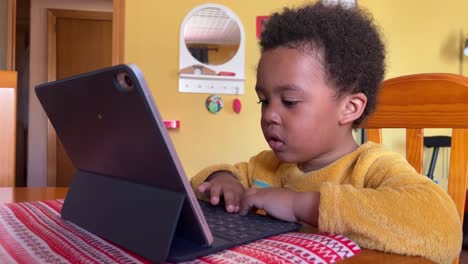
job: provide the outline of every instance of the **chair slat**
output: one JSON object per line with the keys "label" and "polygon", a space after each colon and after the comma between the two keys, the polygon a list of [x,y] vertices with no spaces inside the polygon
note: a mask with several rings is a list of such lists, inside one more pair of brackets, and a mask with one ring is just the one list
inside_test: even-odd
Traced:
{"label": "chair slat", "polygon": [[367,129],[365,130],[366,136],[368,141],[371,141],[379,144],[382,143],[381,129]]}
{"label": "chair slat", "polygon": [[466,191],[467,187],[468,167],[468,129],[453,129],[452,138],[450,160],[449,176],[448,183],[448,192],[451,197],[454,201],[456,205],[461,221],[463,221],[465,203]]}
{"label": "chair slat", "polygon": [[418,173],[422,173],[423,167],[423,139],[424,135],[423,133],[423,129],[406,129],[406,157],[409,163],[415,168]]}

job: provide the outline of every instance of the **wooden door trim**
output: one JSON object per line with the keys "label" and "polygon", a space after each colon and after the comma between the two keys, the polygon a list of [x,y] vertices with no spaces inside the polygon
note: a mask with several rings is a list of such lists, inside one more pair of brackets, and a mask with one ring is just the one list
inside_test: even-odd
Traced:
{"label": "wooden door trim", "polygon": [[[56,34],[55,29],[56,19],[56,15],[57,10],[48,10],[47,15],[47,28],[48,62],[48,74],[47,79],[50,83],[50,81],[56,80]],[[56,186],[56,175],[57,171],[56,164],[56,143],[57,137],[55,131],[52,126],[48,118],[47,131],[48,129],[47,136],[48,134],[47,141],[47,186]]]}
{"label": "wooden door trim", "polygon": [[7,64],[6,62],[7,69],[12,71],[15,70],[15,53],[16,31],[16,0],[8,0],[7,5],[7,54],[6,58],[7,60]]}
{"label": "wooden door trim", "polygon": [[113,0],[113,8],[112,42],[112,64],[115,65],[125,63],[125,4],[125,0]]}
{"label": "wooden door trim", "polygon": [[[47,33],[48,43],[48,82],[56,80],[56,37],[55,26],[57,18],[75,18],[82,19],[105,20],[112,20],[112,48],[112,60],[113,64],[124,63],[124,33],[125,29],[124,25],[125,21],[125,0],[113,0],[113,12],[86,11],[74,10],[48,9]],[[57,170],[56,164],[57,160],[56,148],[57,136],[55,130],[48,119],[47,146],[47,186],[56,186]]]}
{"label": "wooden door trim", "polygon": [[98,11],[75,10],[60,9],[48,9],[48,12],[53,14],[55,17],[60,18],[80,19],[95,20],[111,20],[113,19],[112,12]]}

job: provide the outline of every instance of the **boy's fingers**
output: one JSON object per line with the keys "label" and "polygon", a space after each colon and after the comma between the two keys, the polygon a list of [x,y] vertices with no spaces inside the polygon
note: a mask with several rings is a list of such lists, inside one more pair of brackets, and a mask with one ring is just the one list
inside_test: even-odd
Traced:
{"label": "boy's fingers", "polygon": [[235,198],[234,193],[231,191],[225,191],[223,194],[225,203],[226,211],[230,213],[236,212],[235,211],[236,202]]}
{"label": "boy's fingers", "polygon": [[252,206],[247,204],[243,204],[240,209],[239,214],[242,215],[247,215],[250,210],[252,207]]}
{"label": "boy's fingers", "polygon": [[209,190],[211,185],[211,183],[209,182],[205,182],[201,184],[200,184],[198,188],[198,191],[202,193],[205,193],[205,191]]}
{"label": "boy's fingers", "polygon": [[222,190],[222,186],[220,185],[212,185],[210,189],[210,200],[211,204],[216,205],[219,203],[220,197]]}
{"label": "boy's fingers", "polygon": [[249,211],[250,211],[255,208],[263,209],[261,208],[263,208],[262,195],[261,196],[262,189],[258,189],[252,187],[245,191],[242,197],[241,202],[240,212],[238,212],[242,215],[247,215]]}
{"label": "boy's fingers", "polygon": [[252,199],[252,196],[246,195],[242,200],[239,214],[243,215],[247,215],[247,213],[251,210],[254,205],[254,199]]}
{"label": "boy's fingers", "polygon": [[245,197],[250,196],[257,193],[258,189],[253,187],[252,187],[248,189],[244,192],[244,195]]}
{"label": "boy's fingers", "polygon": [[238,213],[239,212],[241,207],[240,208],[241,200],[241,194],[237,193],[236,193],[234,197],[235,201],[235,202],[234,206],[235,204],[234,212]]}

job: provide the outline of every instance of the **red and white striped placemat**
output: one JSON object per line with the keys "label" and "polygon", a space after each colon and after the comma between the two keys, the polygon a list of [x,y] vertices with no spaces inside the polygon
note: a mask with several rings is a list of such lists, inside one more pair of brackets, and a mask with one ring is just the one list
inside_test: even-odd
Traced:
{"label": "red and white striped placemat", "polygon": [[360,248],[352,241],[346,237],[340,235],[324,234],[312,234],[291,232],[285,234],[274,236],[244,245],[236,247],[203,257],[189,263],[199,264],[206,263],[247,263],[251,264],[256,263],[332,263],[346,258],[351,257],[360,252]]}
{"label": "red and white striped placemat", "polygon": [[[133,253],[95,235],[61,218],[60,211],[64,200],[49,200],[46,201],[0,204],[0,263],[25,263],[29,264],[42,263],[149,263],[149,261]],[[350,257],[360,252],[360,248],[352,241],[342,235],[321,234],[291,233],[274,236],[197,259],[189,263],[332,263],[342,259]]]}

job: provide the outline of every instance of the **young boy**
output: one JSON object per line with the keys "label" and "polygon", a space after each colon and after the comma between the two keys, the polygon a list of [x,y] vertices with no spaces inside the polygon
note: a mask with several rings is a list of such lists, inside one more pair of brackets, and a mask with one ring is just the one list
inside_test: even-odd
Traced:
{"label": "young boy", "polygon": [[227,212],[245,214],[252,208],[261,208],[274,217],[288,221],[300,221],[317,227],[320,232],[340,233],[349,237],[362,247],[401,254],[422,256],[437,262],[449,263],[460,253],[462,236],[461,225],[453,202],[445,192],[425,176],[418,174],[403,157],[371,142],[358,146],[353,138],[352,130],[375,109],[377,90],[384,76],[384,46],[370,15],[358,9],[348,9],[337,6],[327,6],[318,3],[293,10],[289,9],[272,15],[262,34],[260,43],[262,51],[257,71],[256,91],[261,105],[261,128],[272,151],[264,151],[249,160],[232,166],[224,164],[206,168],[192,178],[192,186],[202,194],[209,197],[212,204],[217,204],[223,196]]}

